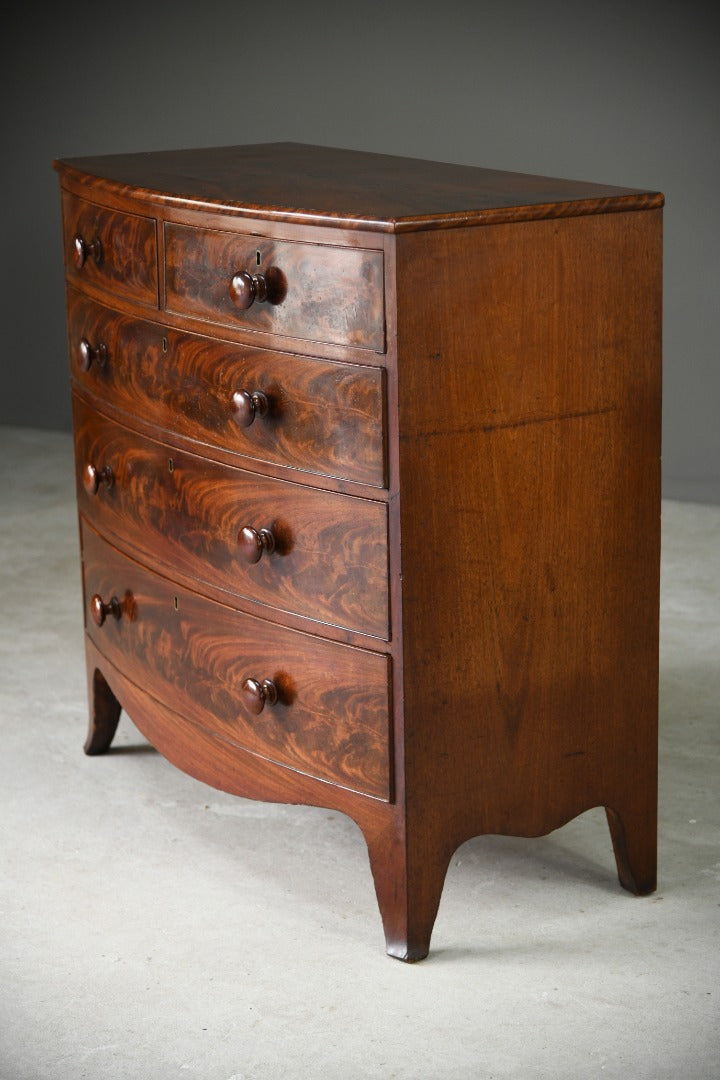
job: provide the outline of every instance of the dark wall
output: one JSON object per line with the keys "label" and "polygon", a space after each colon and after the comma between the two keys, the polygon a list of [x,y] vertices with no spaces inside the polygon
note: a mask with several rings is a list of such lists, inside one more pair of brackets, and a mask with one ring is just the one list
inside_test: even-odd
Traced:
{"label": "dark wall", "polygon": [[467,0],[342,3],[296,2],[236,3],[17,5],[2,27],[3,200],[2,308],[4,351],[0,400],[0,423],[69,428],[59,201],[52,157],[289,139],[661,190],[667,197],[665,225],[665,492],[669,496],[720,501],[720,453],[718,331],[720,144],[717,135],[720,94],[717,19],[710,4],[593,4],[508,0],[486,3]]}

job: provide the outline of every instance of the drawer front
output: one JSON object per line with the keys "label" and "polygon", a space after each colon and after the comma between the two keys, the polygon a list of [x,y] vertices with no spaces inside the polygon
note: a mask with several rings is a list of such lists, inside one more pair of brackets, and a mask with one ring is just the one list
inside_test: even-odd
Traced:
{"label": "drawer front", "polygon": [[[173,330],[111,311],[71,289],[68,293],[69,346],[72,372],[77,382],[130,415],[140,417],[163,429],[257,460],[383,488],[385,482],[383,371],[377,368],[343,364],[250,348]],[[250,419],[239,405],[259,392],[265,395],[268,412]]]}
{"label": "drawer front", "polygon": [[[275,626],[182,589],[110,547],[81,519],[87,633],[100,651],[133,683],[178,713],[250,751],[311,776],[386,800],[390,793],[389,704],[389,658]],[[261,698],[246,680],[271,681],[278,699],[256,711]]]}
{"label": "drawer front", "polygon": [[78,500],[81,511],[104,535],[116,537],[144,554],[146,559],[191,578],[275,608],[384,639],[388,638],[388,605],[387,512],[385,504],[269,478],[220,464],[143,437],[105,417],[75,397],[74,412]]}
{"label": "drawer front", "polygon": [[69,281],[81,287],[88,285],[110,292],[114,295],[158,308],[158,273],[156,223],[154,219],[138,215],[114,211],[88,202],[65,192],[63,196],[63,221],[66,275]]}
{"label": "drawer front", "polygon": [[[172,313],[187,315],[214,323],[245,327],[249,330],[384,352],[383,252],[379,251],[273,240],[251,235],[208,230],[184,225],[165,223],[166,309]],[[267,285],[267,300],[253,299],[248,282],[259,275]],[[245,274],[245,285],[233,286],[237,274]]]}

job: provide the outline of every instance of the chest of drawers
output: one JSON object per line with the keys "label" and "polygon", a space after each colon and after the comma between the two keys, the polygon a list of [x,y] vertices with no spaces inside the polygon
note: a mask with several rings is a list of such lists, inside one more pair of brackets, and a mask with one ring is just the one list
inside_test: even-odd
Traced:
{"label": "chest of drawers", "polygon": [[450,857],[459,844],[478,834],[543,835],[593,806],[606,807],[621,885],[638,894],[655,888],[660,414],[661,196],[655,193],[293,144],[270,144],[57,161],[61,185],[90,712],[86,752],[103,753],[111,744],[122,708],[171,763],[206,783],[240,796],[330,807],[351,815],[365,836],[389,953],[408,961],[425,957]]}

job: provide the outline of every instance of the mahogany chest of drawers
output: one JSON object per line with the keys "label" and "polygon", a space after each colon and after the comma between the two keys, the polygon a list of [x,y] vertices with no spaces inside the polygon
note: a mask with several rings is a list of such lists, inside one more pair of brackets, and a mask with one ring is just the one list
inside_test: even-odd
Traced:
{"label": "mahogany chest of drawers", "polygon": [[450,856],[465,839],[483,833],[541,836],[595,805],[606,807],[621,884],[639,894],[655,888],[659,539],[661,194],[295,144],[274,144],[57,161],[61,184],[90,710],[88,754],[109,749],[122,707],[161,754],[193,777],[239,796],[336,808],[355,819],[366,838],[389,954],[409,961],[425,957]]}

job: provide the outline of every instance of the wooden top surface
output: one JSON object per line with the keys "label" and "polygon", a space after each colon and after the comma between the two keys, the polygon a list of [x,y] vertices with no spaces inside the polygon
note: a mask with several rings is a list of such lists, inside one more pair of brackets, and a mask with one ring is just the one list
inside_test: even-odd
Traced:
{"label": "wooden top surface", "polygon": [[54,165],[62,175],[88,185],[174,205],[206,205],[263,218],[325,225],[340,224],[391,232],[655,208],[663,205],[663,195],[653,192],[357,151],[293,143],[274,143],[254,145],[165,151],[57,160]]}

